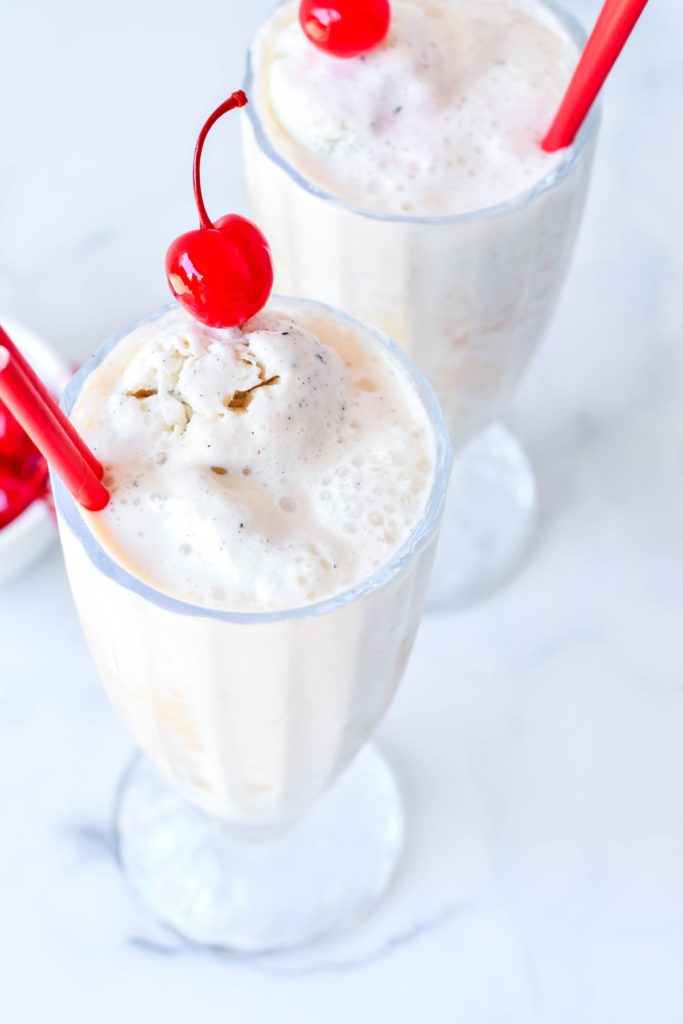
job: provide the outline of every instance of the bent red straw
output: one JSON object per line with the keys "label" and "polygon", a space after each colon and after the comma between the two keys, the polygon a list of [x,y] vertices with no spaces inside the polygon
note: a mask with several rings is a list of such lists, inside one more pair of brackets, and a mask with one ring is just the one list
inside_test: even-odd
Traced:
{"label": "bent red straw", "polygon": [[554,152],[572,144],[612,68],[649,0],[606,0],[550,129],[541,144],[545,151]]}
{"label": "bent red straw", "polygon": [[0,324],[0,344],[9,351],[11,355],[38,393],[44,404],[50,408],[72,441],[86,460],[98,479],[102,479],[104,471],[100,463],[84,442],[43,383],[6,332]]}
{"label": "bent red straw", "polygon": [[0,344],[0,398],[16,419],[80,505],[91,511],[98,511],[104,508],[109,500],[109,495],[81,449],[88,450],[81,438],[77,446],[70,433],[64,429],[62,420],[55,415],[52,405],[46,402],[41,392],[24,370],[19,361],[8,347]]}

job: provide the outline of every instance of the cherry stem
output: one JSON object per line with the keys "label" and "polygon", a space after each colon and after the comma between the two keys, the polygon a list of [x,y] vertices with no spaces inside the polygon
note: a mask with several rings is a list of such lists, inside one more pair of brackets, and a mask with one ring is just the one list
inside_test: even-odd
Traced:
{"label": "cherry stem", "polygon": [[208,134],[215,123],[225,114],[231,110],[245,106],[249,101],[244,91],[240,90],[235,92],[227,99],[212,113],[203,126],[199,134],[195,148],[193,170],[193,185],[196,203],[199,214],[200,226],[205,229],[213,229],[214,225],[209,217],[204,203],[201,184],[200,171],[201,160],[204,144]]}

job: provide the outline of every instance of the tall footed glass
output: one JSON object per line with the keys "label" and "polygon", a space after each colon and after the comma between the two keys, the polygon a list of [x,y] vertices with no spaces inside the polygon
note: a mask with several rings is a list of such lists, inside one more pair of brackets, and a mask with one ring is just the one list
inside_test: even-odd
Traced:
{"label": "tall footed glass", "polygon": [[[450,444],[435,395],[398,346],[372,329],[354,324],[373,344],[384,346],[402,367],[433,424],[436,455],[435,475],[424,515],[393,560],[349,591],[315,604],[281,612],[220,612],[174,600],[132,576],[102,548],[69,493],[55,480],[60,532],[72,591],[87,640],[106,690],[146,756],[133,763],[121,786],[116,809],[120,863],[133,890],[156,917],[186,937],[202,944],[250,952],[289,948],[350,923],[369,908],[388,886],[401,853],[404,825],[401,798],[389,766],[375,749],[362,749],[393,698],[415,639],[450,473]],[[106,343],[72,381],[62,401],[70,413],[85,381],[131,326]]]}
{"label": "tall footed glass", "polygon": [[[430,606],[446,609],[469,603],[492,589],[509,573],[526,549],[535,524],[537,500],[535,480],[526,456],[513,435],[499,422],[549,323],[567,272],[587,194],[599,118],[594,110],[559,166],[527,192],[507,202],[469,213],[445,217],[393,216],[372,213],[322,191],[277,152],[260,116],[266,105],[250,53],[245,89],[251,98],[243,121],[245,166],[253,217],[269,238],[275,259],[277,288],[290,294],[315,296],[385,330],[397,339],[437,391],[457,456],[429,598]],[[582,27],[568,14],[549,2],[580,47],[586,41]]]}

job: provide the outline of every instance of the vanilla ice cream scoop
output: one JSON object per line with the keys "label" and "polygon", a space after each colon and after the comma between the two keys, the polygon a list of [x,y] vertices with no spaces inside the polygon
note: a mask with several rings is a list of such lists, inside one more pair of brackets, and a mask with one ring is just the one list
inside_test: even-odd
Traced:
{"label": "vanilla ice cream scoop", "polygon": [[241,328],[214,330],[201,325],[178,307],[131,332],[89,378],[73,411],[73,420],[106,468],[111,504],[89,522],[103,545],[127,570],[164,593],[202,606],[225,610],[272,610],[312,603],[355,585],[385,563],[405,541],[424,512],[434,473],[434,440],[427,416],[405,372],[376,345],[370,346],[358,331],[312,307],[305,314],[280,299]]}

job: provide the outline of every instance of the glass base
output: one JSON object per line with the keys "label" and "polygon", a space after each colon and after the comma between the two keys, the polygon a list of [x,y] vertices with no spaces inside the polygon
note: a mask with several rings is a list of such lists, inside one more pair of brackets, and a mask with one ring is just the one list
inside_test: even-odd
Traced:
{"label": "glass base", "polygon": [[512,434],[502,425],[494,424],[462,450],[455,460],[427,601],[427,610],[433,612],[451,611],[471,604],[493,591],[512,573],[527,551],[535,530],[537,519],[537,488],[532,468],[522,448]]}
{"label": "glass base", "polygon": [[394,777],[384,758],[372,747],[364,749],[343,776],[311,809],[307,817],[287,831],[270,838],[246,838],[218,820],[210,818],[176,794],[143,757],[136,758],[121,784],[116,807],[119,861],[133,891],[154,917],[193,943],[250,953],[289,949],[349,926],[367,913],[385,891],[394,874],[402,850],[404,830],[403,803]]}

